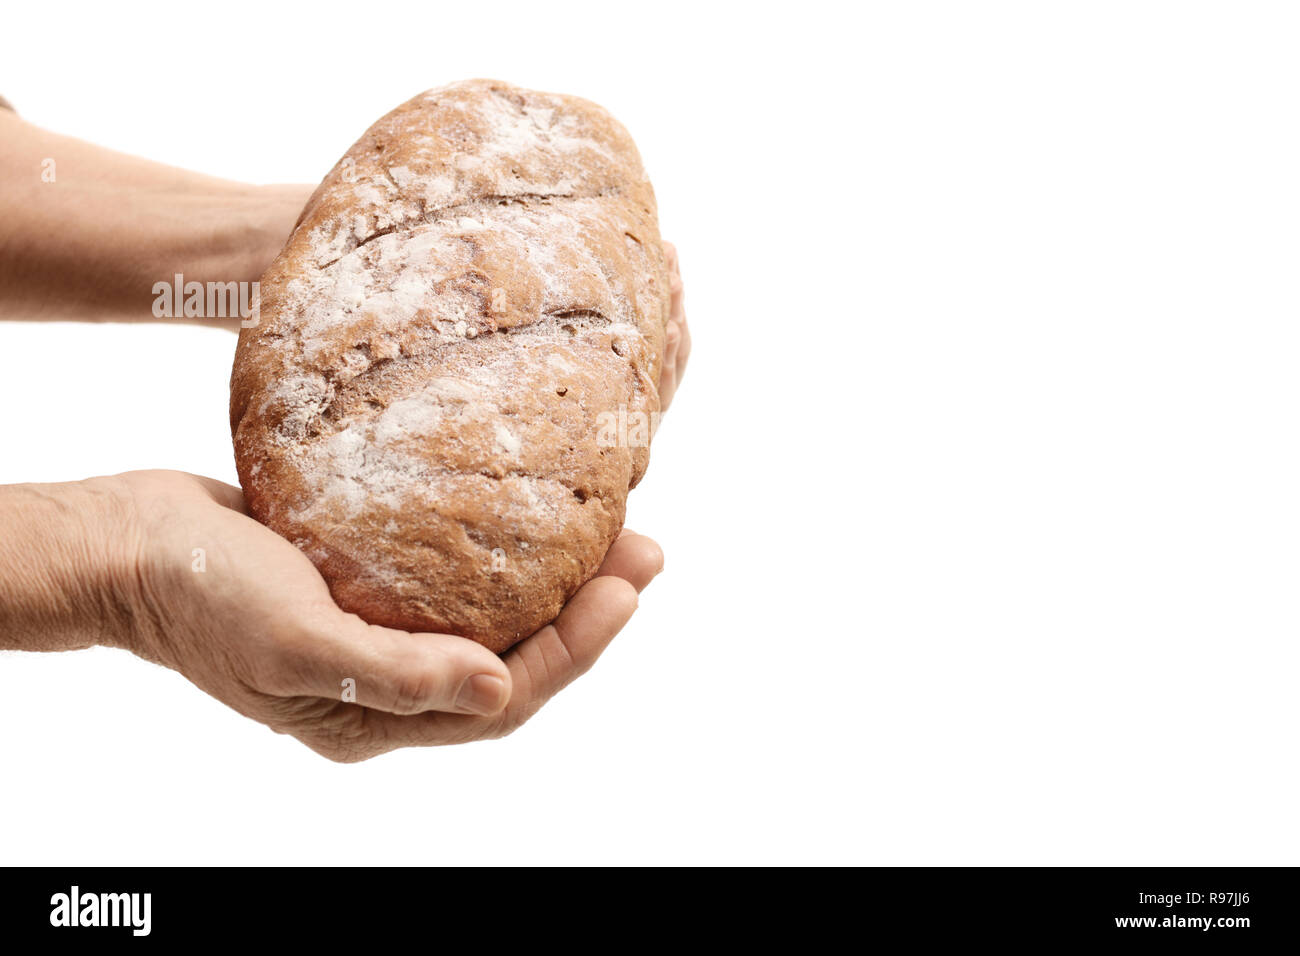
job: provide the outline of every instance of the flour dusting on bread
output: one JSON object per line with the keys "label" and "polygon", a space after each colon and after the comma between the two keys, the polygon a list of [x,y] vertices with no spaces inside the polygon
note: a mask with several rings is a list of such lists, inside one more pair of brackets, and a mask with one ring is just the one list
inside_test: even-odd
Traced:
{"label": "flour dusting on bread", "polygon": [[655,413],[669,292],[651,188],[629,136],[605,111],[581,99],[522,90],[494,81],[469,81],[423,93],[375,123],[318,188],[285,250],[262,279],[260,324],[242,333],[232,381],[232,421],[240,474],[252,514],[299,546],[316,562],[340,605],[374,622],[410,630],[459,632],[500,651],[545,623],[596,569],[622,524],[626,497],[649,463],[647,447],[605,447],[596,442],[597,417],[616,408]]}

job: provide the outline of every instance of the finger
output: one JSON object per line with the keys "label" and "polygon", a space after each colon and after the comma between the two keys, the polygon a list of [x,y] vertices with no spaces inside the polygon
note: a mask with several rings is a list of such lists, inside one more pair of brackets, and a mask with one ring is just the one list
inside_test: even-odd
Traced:
{"label": "finger", "polygon": [[366,711],[367,733],[382,751],[409,746],[433,746],[498,736],[521,725],[556,693],[590,667],[630,618],[637,605],[636,591],[628,581],[612,576],[598,576],[582,587],[555,621],[512,649],[504,658],[512,679],[512,696],[504,713],[494,717],[473,717],[442,713],[426,713],[403,717],[376,711]]}
{"label": "finger", "polygon": [[679,267],[679,260],[676,248],[670,243],[664,243],[666,253],[667,251],[670,297],[670,319],[679,322],[684,320],[684,286]]}
{"label": "finger", "polygon": [[452,635],[407,632],[366,624],[355,616],[341,613],[306,629],[281,655],[270,692],[283,696],[313,696],[348,702],[394,714],[415,714],[432,711],[490,716],[501,711],[511,696],[511,673],[498,656],[474,641]]}
{"label": "finger", "polygon": [[680,274],[679,257],[676,248],[672,243],[663,242],[669,273],[670,303],[669,321],[667,325],[664,368],[661,373],[661,410],[666,410],[680,384],[689,357],[691,340],[684,307],[684,285]]}
{"label": "finger", "polygon": [[675,354],[675,365],[676,379],[679,383],[684,375],[691,351],[691,334],[683,312],[682,320],[677,325],[681,337]]}
{"label": "finger", "polygon": [[514,693],[504,716],[506,722],[521,723],[548,700],[574,679],[587,671],[631,617],[637,606],[637,591],[631,582],[616,576],[597,576],[586,584],[570,601],[555,621],[518,645],[506,655],[505,662],[511,671]]}
{"label": "finger", "polygon": [[661,548],[653,539],[625,530],[609,549],[597,575],[618,577],[630,582],[640,593],[664,568],[664,556]]}
{"label": "finger", "polygon": [[675,393],[677,385],[677,351],[680,341],[680,331],[676,325],[670,324],[667,329],[664,361],[661,371],[659,393],[661,411],[666,410],[670,404]]}
{"label": "finger", "polygon": [[672,295],[670,309],[670,328],[676,330],[677,347],[674,352],[674,362],[678,381],[682,377],[691,349],[691,337],[684,305],[684,288],[680,275],[676,274],[672,278]]}

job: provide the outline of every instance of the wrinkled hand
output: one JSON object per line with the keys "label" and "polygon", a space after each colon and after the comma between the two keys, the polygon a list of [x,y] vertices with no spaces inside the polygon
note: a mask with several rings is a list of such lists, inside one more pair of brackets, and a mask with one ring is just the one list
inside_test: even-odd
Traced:
{"label": "wrinkled hand", "polygon": [[[372,625],[337,608],[316,568],[297,548],[245,514],[241,491],[221,482],[177,472],[152,471],[117,476],[132,500],[130,528],[122,537],[133,556],[129,597],[131,624],[124,644],[140,655],[177,670],[203,690],[250,718],[293,736],[330,759],[352,762],[401,747],[447,744],[504,736],[518,727],[556,693],[591,666],[636,609],[638,594],[662,568],[663,555],[653,540],[626,531],[611,548],[596,578],[581,588],[553,622],[500,657],[468,639],[442,634],[413,634]],[[355,682],[355,703],[343,701],[345,678]]]}
{"label": "wrinkled hand", "polygon": [[684,308],[684,289],[680,273],[678,254],[674,245],[665,241],[663,245],[668,260],[671,295],[670,314],[666,336],[665,358],[661,373],[659,390],[660,394],[661,411],[668,408],[684,374],[691,348],[691,340]]}

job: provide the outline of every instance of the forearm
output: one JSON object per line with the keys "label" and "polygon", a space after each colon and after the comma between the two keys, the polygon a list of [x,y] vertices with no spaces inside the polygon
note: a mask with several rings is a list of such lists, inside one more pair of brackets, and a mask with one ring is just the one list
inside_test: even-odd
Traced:
{"label": "forearm", "polygon": [[130,623],[132,548],[129,520],[130,497],[113,478],[97,478],[75,483],[0,485],[0,648],[45,651],[77,649],[99,644],[121,646]]}
{"label": "forearm", "polygon": [[171,283],[178,272],[189,282],[249,282],[257,280],[284,243],[309,193],[301,186],[250,186],[153,163],[39,129],[7,111],[0,111],[0,318],[151,319],[155,282]]}

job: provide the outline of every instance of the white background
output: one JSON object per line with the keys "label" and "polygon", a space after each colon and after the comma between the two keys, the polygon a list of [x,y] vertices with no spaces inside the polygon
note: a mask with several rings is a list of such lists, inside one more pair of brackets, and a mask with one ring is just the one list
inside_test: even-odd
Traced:
{"label": "white background", "polygon": [[[1297,264],[1300,251],[1300,30],[1284,4],[578,4],[226,5],[220,10],[20,5],[6,11],[0,88],[31,121],[108,146],[235,179],[316,182],[372,120],[423,88],[475,75],[584,95],[609,107],[635,135],[659,194],[664,235],[679,243],[696,346],[689,375],[656,441],[650,474],[631,499],[629,525],[662,541],[668,566],[600,664],[508,740],[334,765],[224,708],[177,676],[116,651],[0,656],[0,861],[7,863],[807,863],[1288,864],[1297,863],[1300,486]],[[0,481],[55,480],[167,466],[235,480],[225,409],[233,336],[212,328],[0,325]]]}

